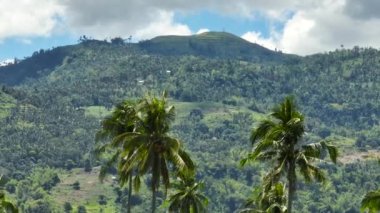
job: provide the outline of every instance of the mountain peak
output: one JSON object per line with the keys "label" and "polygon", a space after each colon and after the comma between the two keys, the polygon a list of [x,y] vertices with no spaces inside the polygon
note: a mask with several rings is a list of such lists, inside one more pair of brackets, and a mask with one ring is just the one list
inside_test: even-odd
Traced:
{"label": "mountain peak", "polygon": [[259,45],[249,42],[233,34],[226,32],[216,32],[212,31],[210,32],[206,32],[199,34],[187,36],[176,36],[172,35],[156,37],[150,40],[144,41],[139,43],[140,47],[150,53],[164,55],[196,55],[205,57],[226,58],[237,59],[251,61],[275,61],[282,60],[286,55],[279,52],[275,52]]}

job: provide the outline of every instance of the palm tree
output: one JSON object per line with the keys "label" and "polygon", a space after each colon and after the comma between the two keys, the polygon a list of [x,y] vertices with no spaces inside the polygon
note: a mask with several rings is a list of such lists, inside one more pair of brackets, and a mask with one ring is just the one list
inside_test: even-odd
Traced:
{"label": "palm tree", "polygon": [[[122,159],[120,155],[123,151],[123,148],[112,142],[115,137],[124,133],[132,133],[135,129],[137,118],[135,109],[136,103],[132,101],[127,100],[116,106],[116,107],[110,116],[107,116],[102,122],[102,129],[97,133],[96,137],[96,141],[111,140],[110,142],[103,145],[99,147],[96,151],[99,156],[105,153],[110,149],[116,151],[112,156],[106,163],[102,165],[100,173],[99,178],[103,181],[109,168],[113,166],[118,160],[119,164],[119,167],[123,167],[125,160]],[[127,181],[129,183],[128,190],[128,199],[127,212],[130,213],[131,211],[131,199],[133,187],[132,188],[133,170],[132,172],[126,173],[119,172],[119,181],[122,187]],[[139,182],[138,175],[135,179],[136,182]],[[136,185],[136,190],[138,190],[138,184],[134,184]],[[131,152],[129,155],[133,154]]]}
{"label": "palm tree", "polygon": [[286,213],[287,211],[286,203],[287,203],[286,191],[285,186],[282,182],[278,182],[278,183],[273,184],[269,190],[265,191],[265,187],[262,188],[260,193],[247,201],[245,208],[239,211],[239,213]]}
{"label": "palm tree", "polygon": [[176,190],[174,194],[170,196],[169,200],[167,201],[169,205],[169,212],[192,213],[199,213],[206,212],[206,207],[208,204],[208,198],[198,191],[203,187],[203,182],[196,182],[194,175],[190,174],[182,173],[179,176],[179,181],[175,186]]}
{"label": "palm tree", "polygon": [[274,168],[269,172],[265,178],[265,182],[266,192],[270,189],[273,184],[278,182],[283,175],[285,175],[288,183],[288,196],[287,212],[292,213],[292,203],[295,198],[297,177],[296,168],[298,168],[300,173],[308,183],[314,179],[319,182],[324,182],[326,178],[323,172],[316,166],[312,164],[315,160],[321,160],[327,151],[331,159],[335,164],[338,154],[337,148],[326,141],[310,144],[302,144],[302,137],[305,133],[304,122],[304,117],[297,109],[292,99],[288,97],[277,107],[275,107],[270,115],[272,119],[267,119],[261,122],[251,133],[251,142],[254,147],[251,153],[245,158],[241,160],[241,166],[245,165],[248,161],[259,160],[263,160],[270,161],[274,164]]}
{"label": "palm tree", "polygon": [[0,213],[18,213],[18,209],[10,202],[6,200],[4,190],[3,192],[5,181],[3,177],[4,176],[0,176]]}
{"label": "palm tree", "polygon": [[140,184],[140,177],[148,173],[152,176],[150,185],[152,192],[152,212],[155,212],[156,204],[156,194],[162,181],[166,192],[170,184],[169,168],[173,168],[179,171],[187,170],[194,171],[194,165],[189,155],[181,148],[181,142],[177,139],[169,136],[170,125],[175,116],[173,106],[168,106],[166,93],[165,91],[161,99],[154,97],[146,97],[139,101],[135,108],[135,115],[134,128],[133,132],[126,132],[115,137],[111,143],[113,147],[122,147],[117,154],[122,161],[119,165],[118,171],[124,177],[128,177],[134,170],[136,171],[135,186],[137,189]]}
{"label": "palm tree", "polygon": [[[380,211],[380,190],[376,190],[378,191],[371,191],[366,194],[361,203],[361,210],[364,211],[367,209],[369,210],[369,213],[373,213],[378,212]],[[380,159],[379,162],[380,164]]]}
{"label": "palm tree", "polygon": [[375,213],[380,211],[380,190],[376,190],[378,191],[372,191],[367,193],[361,203],[361,210],[364,211],[367,209],[369,210],[369,213]]}

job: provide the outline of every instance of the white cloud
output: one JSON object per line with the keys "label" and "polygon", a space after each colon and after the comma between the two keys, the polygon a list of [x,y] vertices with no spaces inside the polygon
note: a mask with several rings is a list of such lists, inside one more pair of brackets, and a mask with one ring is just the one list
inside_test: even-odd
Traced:
{"label": "white cloud", "polygon": [[162,11],[161,11],[156,19],[147,26],[143,28],[137,30],[135,34],[138,38],[143,39],[147,39],[157,35],[191,35],[191,31],[188,26],[182,24],[176,23],[173,22],[173,18],[174,14]]}
{"label": "white cloud", "polygon": [[211,31],[210,30],[206,28],[202,28],[198,30],[195,34],[198,34],[196,35],[201,34],[207,32]]}
{"label": "white cloud", "polygon": [[24,44],[28,44],[26,45],[32,44],[32,40],[30,39],[22,38],[24,39],[20,39],[20,42]]}
{"label": "white cloud", "polygon": [[318,35],[310,35],[312,30],[315,25],[315,20],[309,19],[305,16],[304,12],[297,12],[285,25],[281,37],[279,41],[277,41],[279,48],[285,52],[291,53],[304,54],[317,52],[321,50],[321,49],[326,47],[321,47],[321,43],[319,40]]}
{"label": "white cloud", "polygon": [[272,49],[276,48],[285,52],[305,55],[314,53],[327,51],[336,49],[342,44],[349,48],[355,45],[380,47],[380,30],[376,27],[380,24],[376,0],[370,0],[366,3],[355,4],[355,0],[237,0],[232,3],[228,0],[196,0],[192,1],[182,0],[173,1],[169,0],[128,0],[128,4],[123,0],[96,1],[92,0],[65,0],[66,16],[70,27],[75,31],[100,37],[109,36],[123,36],[132,35],[138,39],[148,38],[162,34],[177,34],[186,35],[191,33],[188,26],[175,22],[173,12],[179,12],[190,16],[192,11],[203,10],[207,9],[222,14],[252,20],[256,15],[267,17],[270,28],[269,37],[264,37],[255,28],[241,36],[246,39]]}
{"label": "white cloud", "polygon": [[241,36],[244,39],[251,42],[251,43],[255,43],[259,45],[263,46],[269,49],[274,50],[276,49],[278,45],[277,45],[275,40],[273,39],[275,38],[263,38],[260,32],[251,31],[246,33]]}
{"label": "white cloud", "polygon": [[380,29],[376,26],[380,26],[380,15],[374,12],[380,7],[380,3],[374,3],[374,0],[370,0],[366,3],[354,4],[354,0],[321,0],[317,2],[310,2],[309,7],[305,4],[294,8],[293,14],[289,19],[284,19],[284,12],[276,10],[268,10],[267,14],[275,24],[276,21],[283,22],[283,29],[271,29],[269,38],[263,38],[259,32],[248,32],[241,37],[253,42],[272,49],[274,45],[278,49],[288,53],[294,53],[304,55],[329,51],[339,48],[342,43],[346,47],[351,48],[356,45],[364,47],[372,46],[373,47],[380,48]]}
{"label": "white cloud", "polygon": [[6,66],[6,65],[14,63],[14,59],[6,59],[2,61],[0,61],[0,68],[2,66]]}
{"label": "white cloud", "polygon": [[[169,31],[173,33],[186,34],[189,27],[174,20],[174,16],[167,16],[163,19],[161,14],[173,14],[176,12],[187,15],[191,15],[193,11],[207,10],[215,12],[225,16],[231,16],[237,18],[242,18],[248,20],[253,20],[258,14],[266,16],[277,21],[285,19],[289,13],[297,8],[306,8],[314,6],[315,0],[237,0],[232,2],[229,0],[195,0],[191,1],[185,0],[178,0],[174,1],[170,0],[109,0],[105,1],[95,0],[65,0],[62,4],[65,8],[65,20],[73,31],[78,34],[85,34],[97,38],[102,38],[112,36],[127,36],[132,35],[138,39],[151,37],[159,35],[158,33]],[[164,25],[166,30],[157,30],[160,25]],[[204,23],[207,24],[207,19]],[[144,37],[139,38],[140,35]]]}
{"label": "white cloud", "polygon": [[279,48],[284,50],[285,52],[301,54],[302,55],[328,51],[336,49],[342,44],[346,47],[351,48],[356,45],[367,47],[367,46],[380,47],[380,29],[376,26],[380,26],[380,20],[372,17],[367,19],[359,19],[354,16],[349,15],[346,11],[349,6],[345,0],[322,0],[318,6],[297,11],[293,17],[286,22],[282,33],[278,40]]}
{"label": "white cloud", "polygon": [[57,4],[55,0],[37,0],[39,1],[25,0],[12,1],[6,0],[0,0],[0,40],[10,37],[15,36],[23,36],[27,37],[36,36],[46,36],[50,35],[58,21],[57,22],[56,16],[63,13],[63,8]]}
{"label": "white cloud", "polygon": [[[256,29],[251,29],[242,36],[246,39],[261,44],[272,49],[277,48],[286,52],[300,54],[308,54],[317,52],[333,50],[342,44],[349,48],[355,45],[380,47],[380,27],[380,16],[378,12],[380,5],[379,0],[369,0],[363,1],[347,0],[237,0],[232,2],[228,0],[195,0],[191,1],[185,0],[106,0],[19,0],[15,1],[5,0],[0,0],[0,42],[8,37],[29,38],[35,36],[48,36],[54,33],[65,33],[70,32],[79,36],[84,34],[96,38],[101,39],[118,36],[127,37],[131,34],[136,40],[149,38],[159,35],[166,35],[170,34],[187,35],[192,34],[188,26],[175,20],[175,12],[191,16],[193,11],[207,10],[221,14],[246,20],[254,20],[257,16],[266,17],[270,30],[268,38],[262,36]],[[205,23],[207,28],[207,19]]]}
{"label": "white cloud", "polygon": [[131,0],[127,2],[123,0],[119,0],[97,1],[96,3],[92,0],[66,0],[65,4],[66,8],[66,13],[65,20],[71,28],[74,33],[79,34],[85,34],[95,38],[102,39],[106,37],[114,37],[116,36],[127,37],[131,35],[138,40],[151,38],[160,35],[190,35],[191,31],[188,26],[174,21],[174,11],[169,9],[164,0],[161,5],[158,1],[149,1]]}
{"label": "white cloud", "polygon": [[376,0],[367,0],[363,1],[351,0],[347,0],[346,3],[344,10],[345,13],[350,16],[361,19],[365,19],[380,18],[380,12],[379,14],[380,6],[380,1]]}

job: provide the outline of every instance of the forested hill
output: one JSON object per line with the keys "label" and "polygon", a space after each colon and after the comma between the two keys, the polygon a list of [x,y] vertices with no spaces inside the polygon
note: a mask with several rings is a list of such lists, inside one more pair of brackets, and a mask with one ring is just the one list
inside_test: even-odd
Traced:
{"label": "forested hill", "polygon": [[0,67],[0,82],[11,85],[17,84],[28,78],[35,78],[39,76],[44,72],[48,72],[54,68],[75,59],[76,56],[81,53],[80,49],[84,48],[104,48],[108,46],[121,55],[126,54],[125,49],[141,54],[145,53],[166,56],[172,56],[189,55],[206,57],[210,58],[231,59],[259,62],[265,63],[270,62],[276,63],[287,62],[289,63],[298,61],[299,57],[269,50],[259,45],[251,43],[241,38],[229,33],[223,32],[207,32],[198,35],[186,36],[161,36],[148,40],[142,41],[138,43],[126,43],[122,38],[115,38],[110,42],[88,39],[85,37],[81,39],[81,44],[54,48],[51,50],[41,50],[34,52],[32,56],[20,61],[15,65]]}
{"label": "forested hill", "polygon": [[247,41],[230,33],[222,32],[206,32],[197,35],[187,36],[160,36],[146,41],[140,42],[139,46],[143,49],[150,53],[156,54],[176,56],[181,55],[191,55],[229,59],[234,59],[260,62],[266,62],[270,61],[275,62],[282,62],[288,60],[294,60],[298,57],[272,51],[261,46]]}
{"label": "forested hill", "polygon": [[[251,194],[253,186],[260,184],[263,172],[262,166],[257,164],[245,169],[239,169],[237,165],[242,153],[250,149],[248,138],[252,127],[258,123],[273,106],[290,94],[294,96],[301,110],[306,116],[307,136],[304,140],[312,143],[324,138],[333,141],[341,150],[342,156],[340,165],[321,164],[328,171],[330,184],[324,188],[299,184],[300,194],[295,207],[298,212],[358,212],[361,197],[367,191],[379,188],[379,167],[371,161],[378,156],[380,145],[380,92],[380,51],[370,48],[339,49],[333,52],[302,57],[271,51],[226,33],[208,33],[189,37],[159,37],[133,45],[117,37],[110,42],[82,39],[80,44],[39,51],[16,64],[0,68],[0,81],[3,85],[0,91],[0,152],[0,172],[12,179],[9,190],[24,209],[41,207],[55,209],[61,208],[64,201],[69,201],[76,205],[97,206],[95,194],[77,193],[82,196],[73,201],[61,194],[67,193],[67,178],[76,180],[70,171],[75,168],[100,164],[93,158],[94,136],[100,125],[100,121],[116,104],[125,99],[135,99],[149,92],[158,93],[167,90],[177,113],[171,134],[180,137],[198,165],[199,177],[207,183],[206,193],[210,198],[210,212],[232,212],[241,207],[247,197]],[[120,193],[116,193],[117,189],[101,189],[107,193],[110,205],[120,207]],[[62,178],[63,185],[55,187],[56,182],[40,174],[55,174]],[[136,195],[137,212],[143,212],[145,199],[143,195]],[[47,183],[32,180],[40,176],[47,178]]]}

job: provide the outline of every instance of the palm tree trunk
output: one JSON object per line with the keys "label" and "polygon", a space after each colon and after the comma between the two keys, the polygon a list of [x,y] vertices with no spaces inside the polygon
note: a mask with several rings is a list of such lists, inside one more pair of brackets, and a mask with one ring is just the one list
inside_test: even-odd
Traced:
{"label": "palm tree trunk", "polygon": [[129,176],[129,187],[128,196],[128,200],[127,213],[131,213],[131,204],[132,188],[132,171],[131,174]]}
{"label": "palm tree trunk", "polygon": [[292,213],[292,203],[294,200],[294,198],[296,190],[296,181],[295,164],[294,159],[291,159],[289,163],[289,169],[287,177],[289,186],[288,187],[288,196],[287,211],[288,213]]}
{"label": "palm tree trunk", "polygon": [[151,210],[152,208],[152,213],[155,213],[156,205],[156,189],[154,186],[152,189],[152,203]]}

